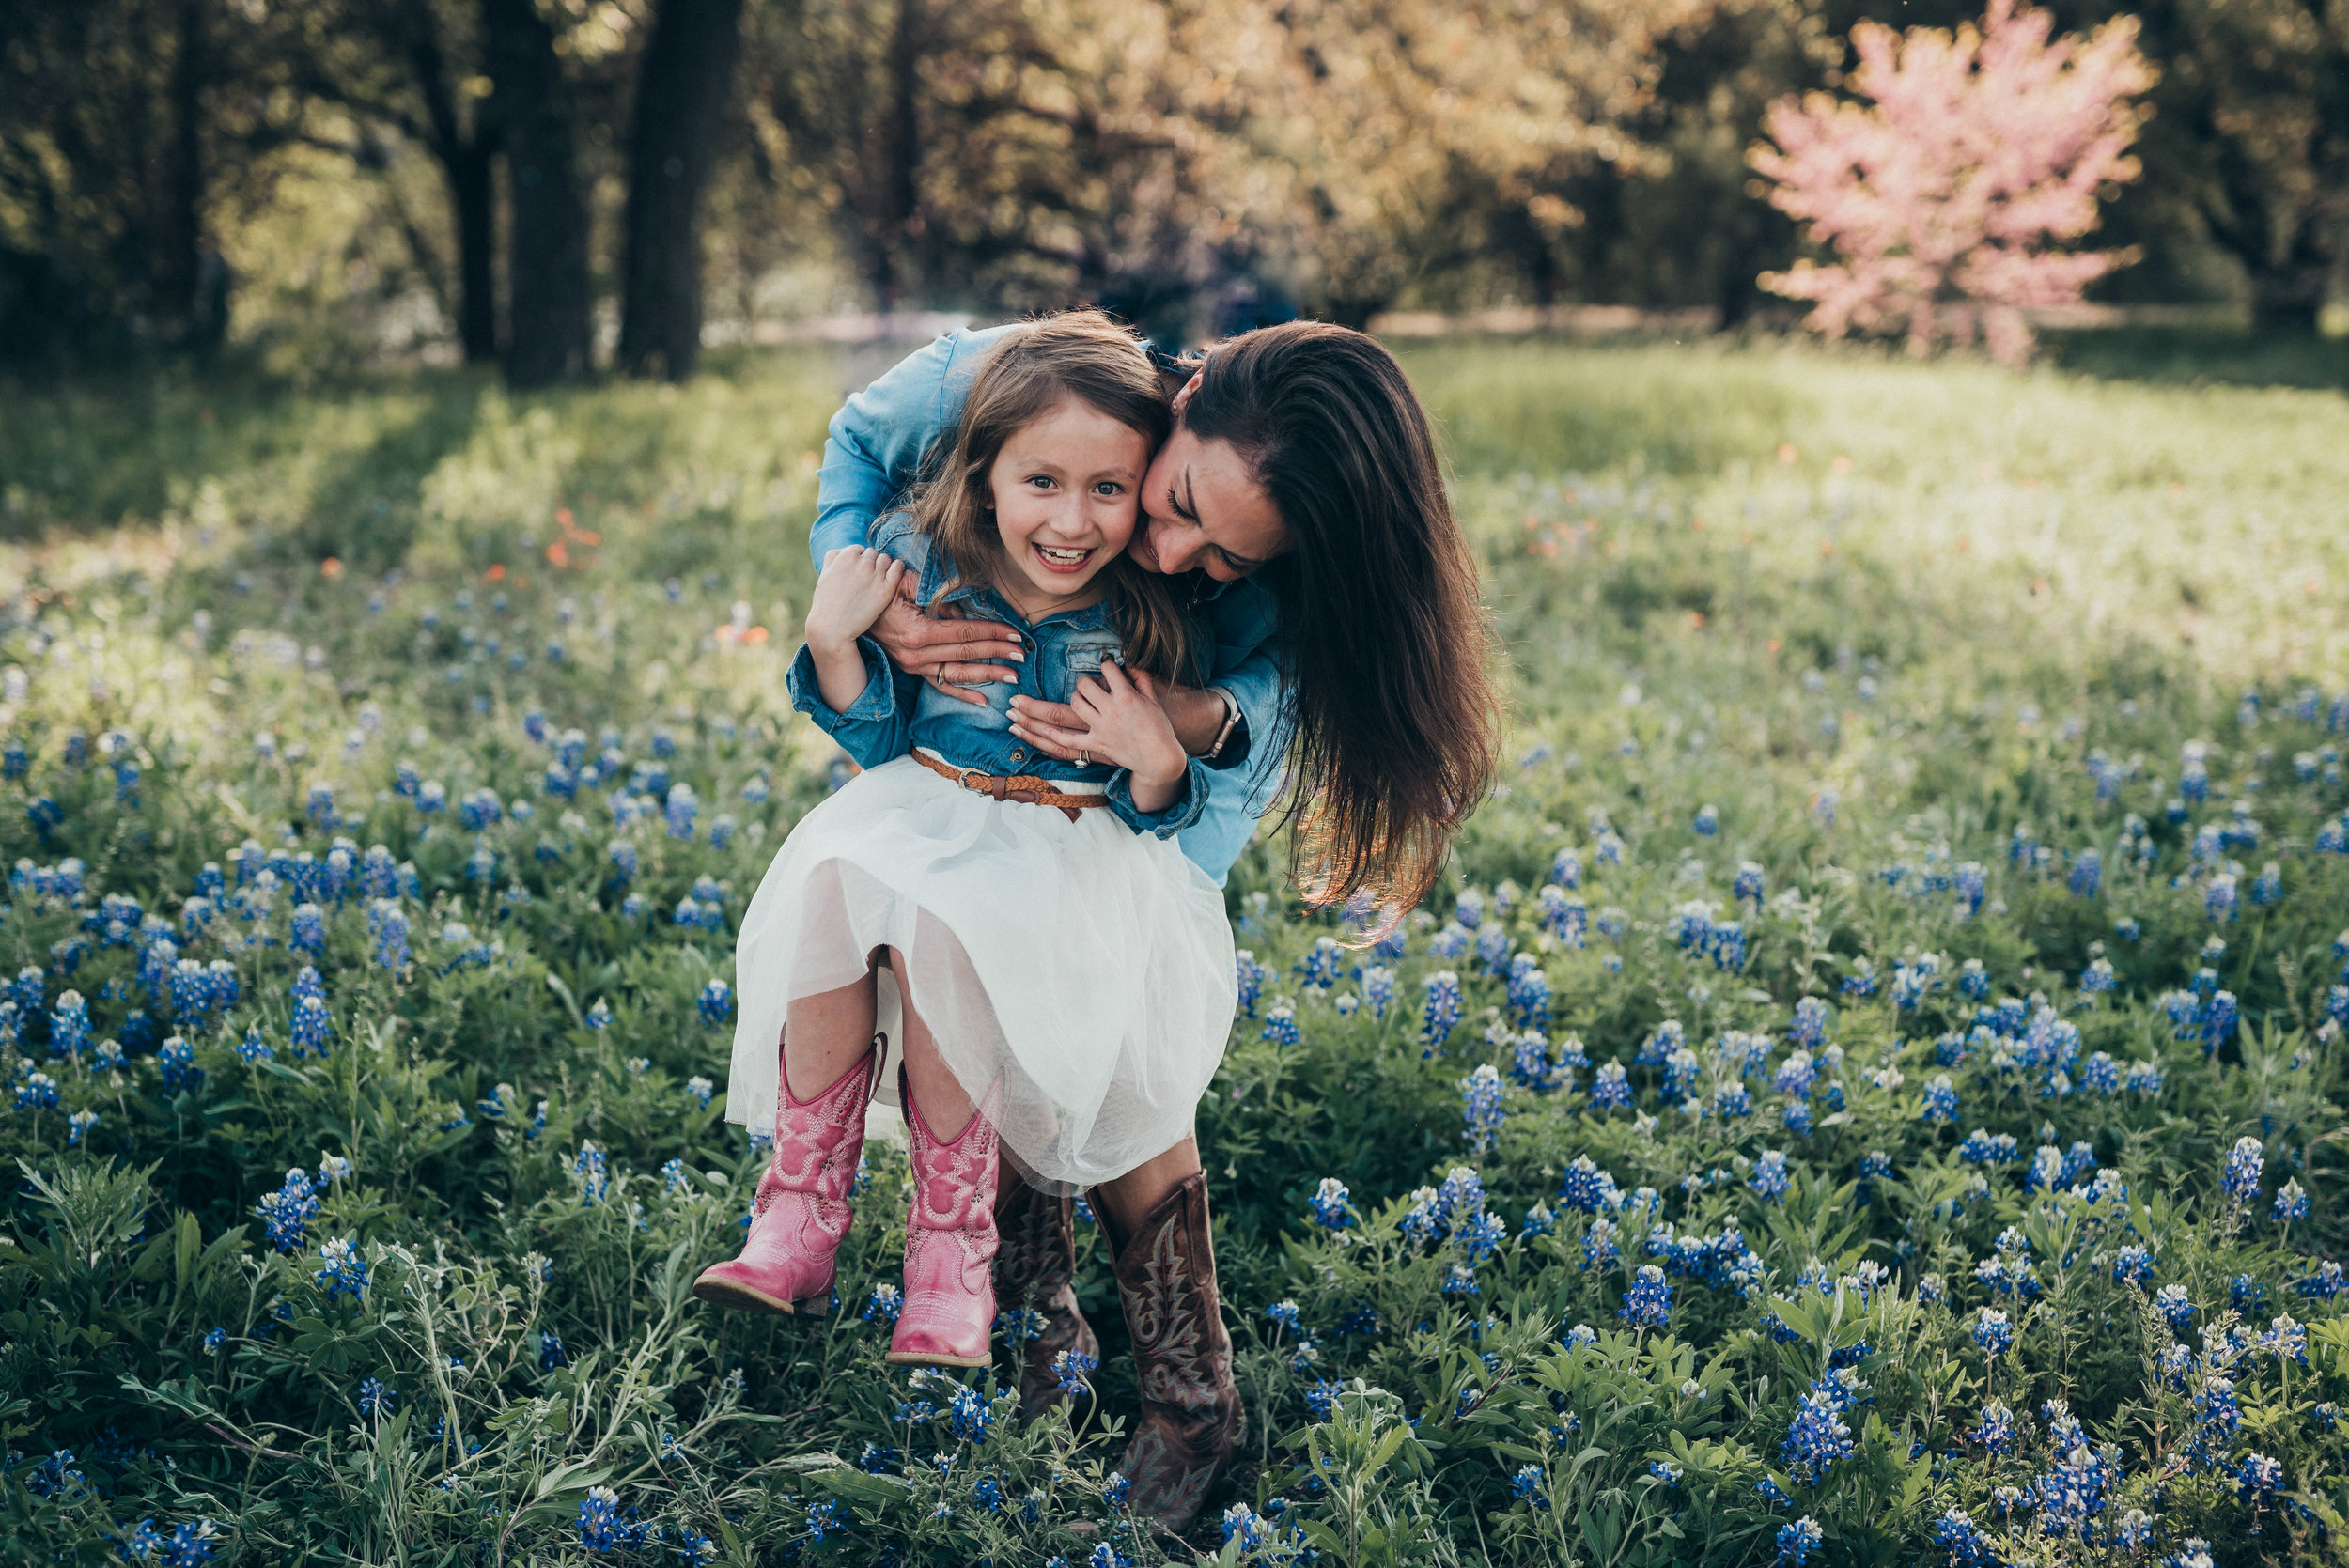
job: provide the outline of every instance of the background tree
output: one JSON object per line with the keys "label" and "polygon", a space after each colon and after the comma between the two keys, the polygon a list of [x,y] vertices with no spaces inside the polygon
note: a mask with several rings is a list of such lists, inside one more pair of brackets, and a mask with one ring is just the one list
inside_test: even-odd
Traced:
{"label": "background tree", "polygon": [[624,218],[625,266],[618,362],[628,372],[686,379],[697,367],[702,328],[702,218],[704,194],[719,147],[740,51],[742,0],[661,0],[642,55],[635,95]]}
{"label": "background tree", "polygon": [[552,28],[530,0],[483,0],[485,54],[491,88],[486,108],[503,139],[507,162],[508,299],[505,365],[509,381],[524,388],[583,376],[593,369],[593,292],[591,285],[589,213],[580,184],[572,100]]}
{"label": "background tree", "polygon": [[2083,287],[2124,259],[2115,252],[2056,252],[2050,242],[2075,241],[2094,227],[2100,188],[2134,178],[2138,166],[2125,155],[2139,117],[2128,100],[2153,84],[2129,19],[2108,23],[2085,40],[2047,40],[2053,20],[2046,11],[2015,11],[2013,0],[1993,0],[1980,28],[1892,30],[1864,23],[1851,36],[1860,64],[1848,83],[1868,107],[1818,93],[1773,104],[1765,120],[1774,143],[1753,150],[1754,168],[1776,184],[1772,203],[1807,225],[1812,241],[1833,247],[1839,259],[1824,267],[1801,258],[1787,272],[1764,276],[1766,287],[1814,303],[1808,324],[1828,334],[1904,329],[1916,353],[1945,338],[1968,344],[1980,334],[2002,361],[2027,358],[2032,340],[2021,310],[2077,302]]}

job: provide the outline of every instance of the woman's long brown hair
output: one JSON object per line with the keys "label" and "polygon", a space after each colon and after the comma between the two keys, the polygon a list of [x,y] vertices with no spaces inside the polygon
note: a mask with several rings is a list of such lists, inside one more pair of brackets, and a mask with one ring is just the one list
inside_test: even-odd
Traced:
{"label": "woman's long brown hair", "polygon": [[[1167,389],[1145,347],[1098,311],[1075,311],[1025,324],[996,342],[978,370],[953,437],[933,459],[934,469],[905,504],[918,529],[934,538],[961,572],[999,584],[1009,567],[998,527],[989,475],[1002,448],[1015,433],[1069,399],[1077,400],[1143,435],[1154,454],[1172,427]],[[1123,643],[1125,662],[1160,678],[1198,683],[1193,646],[1173,580],[1140,568],[1122,551],[1105,569]]]}
{"label": "woman's long brown hair", "polygon": [[1392,356],[1368,335],[1325,323],[1293,322],[1244,334],[1210,352],[1181,421],[1201,441],[1226,441],[1239,452],[1281,516],[1291,546],[1259,573],[1279,606],[1279,643],[1296,725],[1286,798],[1293,826],[1292,869],[1310,899],[1330,904],[1365,894],[1394,918],[1417,904],[1442,871],[1455,830],[1491,787],[1500,741],[1501,702],[1491,673],[1494,635],[1480,600],[1474,558],[1449,505],[1429,419]]}

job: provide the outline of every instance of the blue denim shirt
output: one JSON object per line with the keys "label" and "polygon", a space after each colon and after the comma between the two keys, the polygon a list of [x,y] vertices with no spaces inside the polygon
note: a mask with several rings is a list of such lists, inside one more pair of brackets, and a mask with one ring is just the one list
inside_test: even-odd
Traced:
{"label": "blue denim shirt", "polygon": [[1014,628],[1028,651],[1016,683],[991,683],[972,689],[986,696],[986,706],[972,705],[942,694],[916,676],[897,671],[876,641],[858,639],[868,675],[862,695],[845,710],[834,711],[822,696],[811,651],[803,644],[786,677],[794,706],[832,736],[861,767],[872,768],[925,746],[957,767],[992,775],[1026,774],[1056,781],[1082,781],[1105,785],[1109,806],[1128,826],[1167,839],[1197,825],[1213,794],[1210,772],[1198,758],[1190,758],[1182,788],[1165,809],[1141,812],[1132,799],[1130,770],[1099,762],[1082,766],[1034,751],[1009,729],[1009,702],[1016,694],[1067,704],[1083,675],[1122,656],[1122,641],[1109,601],[1029,622],[997,593],[983,584],[961,581],[954,563],[900,512],[882,521],[871,543],[913,568],[917,605],[954,608],[962,617],[997,621]]}
{"label": "blue denim shirt", "polygon": [[[954,428],[984,353],[1007,328],[946,334],[905,359],[846,403],[832,420],[818,480],[818,510],[809,545],[818,569],[829,550],[869,543],[876,520],[919,475],[931,449]],[[1229,748],[1208,769],[1217,783],[1197,820],[1180,833],[1181,849],[1220,886],[1253,833],[1256,819],[1276,797],[1289,733],[1290,706],[1271,648],[1278,618],[1270,593],[1256,582],[1216,582],[1201,575],[1197,607],[1210,646],[1208,683],[1231,691],[1245,720],[1246,746]]]}

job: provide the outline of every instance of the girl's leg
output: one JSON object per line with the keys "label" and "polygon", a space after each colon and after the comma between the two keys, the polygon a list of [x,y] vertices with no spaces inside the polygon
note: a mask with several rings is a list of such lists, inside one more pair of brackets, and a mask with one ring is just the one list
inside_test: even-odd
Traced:
{"label": "girl's leg", "polygon": [[869,972],[862,979],[839,989],[793,1000],[788,1007],[783,1052],[783,1073],[790,1098],[803,1103],[816,1097],[863,1059],[872,1050],[876,1005],[874,976]]}
{"label": "girl's leg", "polygon": [[874,983],[869,971],[862,981],[790,1003],[781,1054],[772,1151],[758,1186],[750,1231],[739,1257],[706,1269],[695,1281],[694,1295],[716,1305],[781,1313],[821,1313],[827,1310],[836,1275],[835,1255],[852,1222],[850,1200],[863,1141],[865,1110],[877,1064],[873,1047]]}
{"label": "girl's leg", "polygon": [[934,1035],[916,1009],[902,952],[890,948],[887,957],[896,980],[904,1007],[902,1055],[911,1094],[920,1103],[922,1114],[929,1128],[941,1141],[952,1142],[968,1124],[973,1111],[972,1102],[940,1055]]}
{"label": "girl's leg", "polygon": [[904,955],[894,949],[889,955],[905,1001],[904,1096],[913,1178],[904,1265],[904,1301],[886,1359],[892,1363],[981,1368],[990,1362],[989,1337],[997,1308],[990,1277],[999,1239],[994,1219],[999,1151],[995,1129],[948,1069],[908,986]]}

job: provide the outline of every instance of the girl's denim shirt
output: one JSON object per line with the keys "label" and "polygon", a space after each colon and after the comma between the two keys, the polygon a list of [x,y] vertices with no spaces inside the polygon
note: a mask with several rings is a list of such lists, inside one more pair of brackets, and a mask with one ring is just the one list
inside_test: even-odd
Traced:
{"label": "girl's denim shirt", "polygon": [[1066,704],[1083,677],[1122,655],[1122,644],[1109,602],[1029,622],[989,587],[967,582],[949,588],[958,575],[948,557],[899,513],[880,521],[871,544],[908,564],[916,576],[915,601],[925,609],[951,609],[963,617],[999,621],[1016,629],[1027,650],[1016,683],[994,683],[970,688],[987,699],[984,706],[944,696],[915,675],[895,670],[882,647],[868,636],[858,640],[868,675],[863,691],[846,710],[834,711],[823,700],[810,650],[803,644],[786,677],[794,706],[834,738],[859,766],[869,768],[925,746],[957,767],[999,777],[1024,774],[1058,781],[1082,781],[1105,785],[1110,809],[1135,830],[1170,839],[1198,822],[1210,798],[1212,772],[1197,758],[1188,758],[1186,777],[1174,800],[1159,813],[1142,812],[1133,803],[1130,770],[1097,762],[1082,767],[1036,751],[1009,729],[1009,701],[1017,695]]}
{"label": "girl's denim shirt", "polygon": [[[810,554],[818,569],[830,549],[867,544],[881,517],[919,476],[926,455],[954,430],[982,356],[1008,328],[949,333],[909,356],[863,391],[851,396],[832,420],[818,479],[818,516],[810,535]],[[1194,579],[1198,616],[1206,622],[1208,683],[1231,692],[1245,719],[1221,754],[1207,767],[1219,785],[1196,823],[1179,835],[1180,847],[1220,887],[1254,833],[1256,818],[1278,795],[1292,719],[1290,692],[1273,653],[1277,618],[1270,592],[1258,582],[1217,582]]]}

